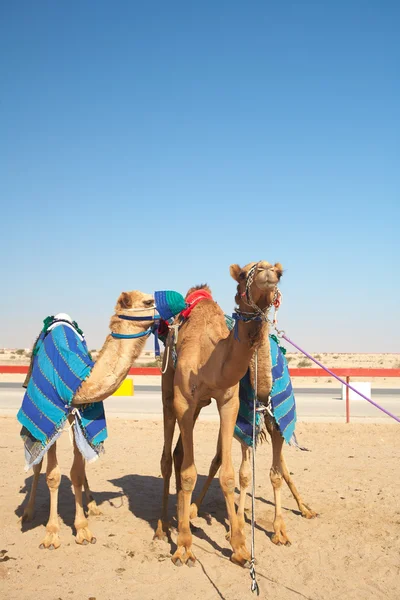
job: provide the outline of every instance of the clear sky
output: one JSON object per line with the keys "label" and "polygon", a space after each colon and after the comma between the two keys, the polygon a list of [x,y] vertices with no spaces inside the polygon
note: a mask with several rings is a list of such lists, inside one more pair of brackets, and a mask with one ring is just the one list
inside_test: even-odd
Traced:
{"label": "clear sky", "polygon": [[207,281],[224,311],[232,311],[235,286],[229,275],[229,264],[256,260],[281,261],[286,270],[281,284],[284,300],[279,323],[295,341],[312,351],[400,352],[399,296],[400,228],[400,4],[394,0],[367,2],[360,0],[255,2],[224,1],[79,1],[29,0],[0,3],[0,238],[1,242],[0,347],[30,347],[46,315],[68,311],[84,329],[90,348],[100,347],[108,330],[108,321],[121,290],[176,289],[184,294],[191,285]]}

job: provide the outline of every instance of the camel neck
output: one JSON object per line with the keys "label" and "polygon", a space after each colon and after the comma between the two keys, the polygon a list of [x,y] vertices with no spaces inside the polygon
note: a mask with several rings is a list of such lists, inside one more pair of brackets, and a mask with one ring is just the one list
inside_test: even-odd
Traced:
{"label": "camel neck", "polygon": [[[269,397],[272,387],[272,367],[270,345],[268,324],[264,329],[258,343],[257,350],[257,394],[258,400],[266,404],[268,403]],[[255,390],[255,363],[254,356],[249,365],[250,371],[250,380],[253,387]]]}
{"label": "camel neck", "polygon": [[225,387],[230,387],[233,385],[245,375],[255,351],[259,346],[263,337],[267,336],[268,327],[266,322],[260,321],[245,321],[239,320],[234,328],[226,339],[226,350],[224,357],[222,368],[222,374],[225,381]]}
{"label": "camel neck", "polygon": [[108,335],[89,377],[81,386],[74,397],[73,404],[82,404],[101,401],[114,393],[128,374],[129,370],[134,362],[140,354],[145,344],[146,337],[141,337],[130,339],[118,339]]}

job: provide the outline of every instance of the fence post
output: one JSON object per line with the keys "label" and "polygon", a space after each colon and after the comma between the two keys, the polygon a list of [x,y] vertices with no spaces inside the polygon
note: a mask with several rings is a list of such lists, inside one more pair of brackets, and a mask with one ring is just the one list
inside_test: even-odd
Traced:
{"label": "fence post", "polygon": [[[349,391],[350,393],[349,387],[346,386],[346,423],[349,423],[350,421],[350,410]],[[346,380],[346,381],[348,385],[350,381],[350,377],[348,376],[347,375]]]}

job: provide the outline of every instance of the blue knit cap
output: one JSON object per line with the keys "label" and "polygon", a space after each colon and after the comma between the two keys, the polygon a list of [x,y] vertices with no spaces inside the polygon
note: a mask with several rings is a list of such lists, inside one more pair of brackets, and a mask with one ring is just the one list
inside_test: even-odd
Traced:
{"label": "blue knit cap", "polygon": [[162,319],[166,321],[178,314],[187,307],[186,303],[183,296],[179,293],[175,291],[166,290],[168,291],[156,291],[154,294],[155,304],[158,311]]}

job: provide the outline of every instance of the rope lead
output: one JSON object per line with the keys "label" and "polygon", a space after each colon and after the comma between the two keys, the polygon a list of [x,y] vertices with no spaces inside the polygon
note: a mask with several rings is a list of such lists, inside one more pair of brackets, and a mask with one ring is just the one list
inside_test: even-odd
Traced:
{"label": "rope lead", "polygon": [[252,510],[251,527],[252,531],[251,540],[251,558],[250,575],[252,580],[251,585],[251,591],[259,596],[259,588],[256,580],[255,563],[255,458],[256,436],[256,411],[257,389],[257,377],[258,357],[258,353],[256,350],[255,355],[254,389],[255,388],[253,408],[253,429],[252,466]]}

